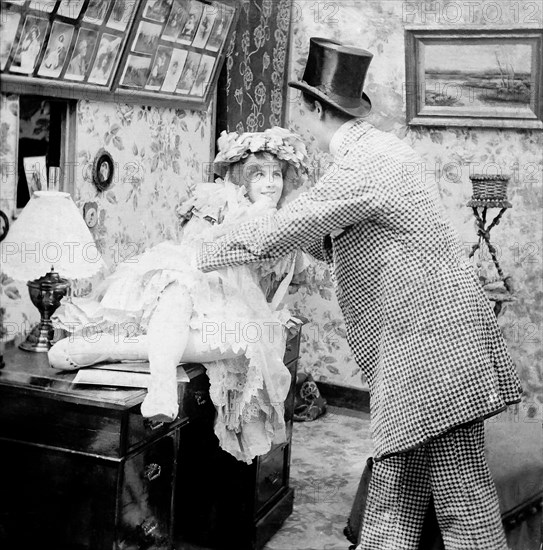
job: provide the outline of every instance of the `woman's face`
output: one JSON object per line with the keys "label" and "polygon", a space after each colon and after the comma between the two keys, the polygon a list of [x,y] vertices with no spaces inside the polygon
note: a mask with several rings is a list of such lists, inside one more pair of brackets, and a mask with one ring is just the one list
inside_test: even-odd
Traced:
{"label": "woman's face", "polygon": [[245,185],[249,198],[253,203],[262,200],[268,200],[276,206],[282,196],[283,186],[283,182],[282,167],[280,161],[276,158],[270,155],[262,156],[256,156],[252,153],[244,163],[242,173],[242,179],[241,183]]}

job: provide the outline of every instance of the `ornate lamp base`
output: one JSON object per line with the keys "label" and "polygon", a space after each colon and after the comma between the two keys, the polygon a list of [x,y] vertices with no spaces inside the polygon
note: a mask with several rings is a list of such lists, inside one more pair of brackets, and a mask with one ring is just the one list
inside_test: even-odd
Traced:
{"label": "ornate lamp base", "polygon": [[42,318],[39,324],[33,328],[31,332],[27,336],[26,340],[19,345],[19,348],[26,351],[37,352],[47,352],[51,347],[51,342],[53,335],[53,328],[51,322]]}
{"label": "ornate lamp base", "polygon": [[70,285],[69,280],[60,278],[58,274],[51,267],[51,271],[46,275],[38,279],[28,282],[29,292],[32,303],[37,307],[41,315],[40,323],[32,330],[25,341],[19,345],[20,349],[32,352],[47,352],[51,347],[54,331],[51,320],[51,316],[59,306],[62,298],[66,293]]}

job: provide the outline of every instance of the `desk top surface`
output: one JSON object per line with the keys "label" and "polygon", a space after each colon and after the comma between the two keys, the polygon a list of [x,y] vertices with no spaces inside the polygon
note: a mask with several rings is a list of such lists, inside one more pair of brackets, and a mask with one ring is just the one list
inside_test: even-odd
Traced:
{"label": "desk top surface", "polygon": [[[141,403],[146,393],[146,389],[138,388],[123,388],[74,384],[73,380],[76,375],[76,371],[62,371],[52,368],[48,361],[47,353],[26,352],[14,346],[9,346],[5,351],[4,355],[5,367],[0,370],[0,388],[5,387],[16,388],[20,391],[38,394],[54,399],[113,408],[126,408]],[[200,365],[188,365],[183,365],[190,379],[202,373],[204,368]]]}

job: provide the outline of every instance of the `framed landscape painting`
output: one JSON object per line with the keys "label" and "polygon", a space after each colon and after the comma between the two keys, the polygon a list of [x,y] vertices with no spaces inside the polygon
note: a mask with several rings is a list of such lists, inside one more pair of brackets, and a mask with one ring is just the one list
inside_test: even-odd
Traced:
{"label": "framed landscape painting", "polygon": [[485,29],[467,29],[407,28],[405,36],[406,54],[406,100],[407,120],[409,125],[494,127],[503,128],[543,128],[542,79],[543,44],[543,31],[535,29],[521,29],[515,30]]}

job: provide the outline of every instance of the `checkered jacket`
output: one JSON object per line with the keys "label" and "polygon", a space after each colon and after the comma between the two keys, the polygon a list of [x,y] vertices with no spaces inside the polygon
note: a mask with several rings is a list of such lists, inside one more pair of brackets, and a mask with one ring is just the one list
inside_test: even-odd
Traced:
{"label": "checkered jacket", "polygon": [[251,221],[220,240],[202,248],[198,266],[206,271],[220,267],[278,257],[297,247],[305,247],[319,258],[327,260],[332,267],[337,296],[346,322],[348,340],[359,366],[368,379],[371,396],[372,428],[376,460],[413,448],[458,425],[494,414],[520,399],[520,383],[490,305],[452,227],[445,217],[435,184],[421,181],[420,159],[411,148],[394,136],[380,131],[360,119],[348,131],[331,167],[314,187],[272,215]]}

